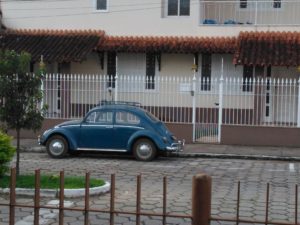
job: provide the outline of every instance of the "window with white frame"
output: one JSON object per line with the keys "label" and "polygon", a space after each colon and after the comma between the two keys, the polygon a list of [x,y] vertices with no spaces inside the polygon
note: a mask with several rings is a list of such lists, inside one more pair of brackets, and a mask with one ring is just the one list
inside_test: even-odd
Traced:
{"label": "window with white frame", "polygon": [[263,1],[253,1],[243,0],[239,0],[239,8],[242,9],[251,9],[264,10],[277,9],[281,9],[282,7],[282,2],[281,0]]}
{"label": "window with white frame", "polygon": [[247,8],[247,0],[240,0],[240,8]]}
{"label": "window with white frame", "polygon": [[107,87],[111,88],[115,88],[115,84],[116,68],[116,52],[108,52],[107,55],[107,74],[109,79],[108,80]]}
{"label": "window with white frame", "polygon": [[167,11],[167,15],[170,16],[189,16],[190,14],[190,0],[168,0]]}
{"label": "window with white frame", "polygon": [[108,11],[108,0],[95,0],[95,9],[98,11]]}
{"label": "window with white frame", "polygon": [[281,0],[274,0],[273,3],[273,8],[281,8]]}
{"label": "window with white frame", "polygon": [[243,92],[252,92],[253,86],[252,84],[253,80],[253,66],[244,65],[243,70]]}
{"label": "window with white frame", "polygon": [[202,54],[201,77],[201,90],[204,91],[210,91],[211,89],[211,71],[212,59],[211,54],[205,53],[206,54]]}
{"label": "window with white frame", "polygon": [[153,53],[146,53],[146,89],[155,89],[155,69],[156,71],[155,65],[156,55]]}

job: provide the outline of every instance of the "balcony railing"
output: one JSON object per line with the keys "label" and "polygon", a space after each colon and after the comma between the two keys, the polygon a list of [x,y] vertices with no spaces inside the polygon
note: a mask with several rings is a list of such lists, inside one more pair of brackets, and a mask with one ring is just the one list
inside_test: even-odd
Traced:
{"label": "balcony railing", "polygon": [[226,1],[227,0],[220,1],[216,1],[212,0],[208,1],[204,1],[200,0],[200,25],[219,25],[226,26],[230,25],[267,26],[269,25],[274,26],[300,26],[300,1],[279,0],[259,1],[248,0]]}

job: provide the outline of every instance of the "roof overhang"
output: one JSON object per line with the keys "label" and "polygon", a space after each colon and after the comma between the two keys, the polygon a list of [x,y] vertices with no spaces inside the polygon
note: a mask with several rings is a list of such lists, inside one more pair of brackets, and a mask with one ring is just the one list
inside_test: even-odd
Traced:
{"label": "roof overhang", "polygon": [[103,51],[128,52],[136,53],[139,52],[148,52],[171,53],[234,53],[236,46],[236,38],[232,37],[227,38],[225,37],[206,37],[170,36],[105,36],[100,42],[96,50]]}
{"label": "roof overhang", "polygon": [[14,50],[17,52],[25,51],[31,54],[32,61],[39,61],[42,55],[44,61],[49,62],[80,62],[84,60],[88,54],[96,48],[100,40],[104,35],[104,31],[99,31],[85,30],[81,31],[71,30],[13,30],[7,29],[0,32],[0,49]]}
{"label": "roof overhang", "polygon": [[238,38],[237,45],[233,60],[234,64],[246,65],[261,66],[300,66],[300,32],[241,32]]}

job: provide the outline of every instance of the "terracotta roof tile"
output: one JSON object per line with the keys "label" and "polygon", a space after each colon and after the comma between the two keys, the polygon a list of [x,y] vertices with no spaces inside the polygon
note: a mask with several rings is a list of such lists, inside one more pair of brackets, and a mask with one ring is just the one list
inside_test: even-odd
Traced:
{"label": "terracotta roof tile", "polygon": [[185,37],[163,36],[105,36],[103,40],[98,44],[98,50],[103,51],[131,52],[153,52],[176,53],[200,53],[204,52],[217,53],[234,53],[236,45],[236,38],[230,38],[218,37],[214,38],[210,37]]}
{"label": "terracotta roof tile", "polygon": [[91,52],[96,47],[104,33],[103,31],[85,30],[81,31],[73,30],[9,30],[9,29],[0,33],[0,49],[8,49],[18,51],[16,52],[26,51],[30,53],[33,61],[39,61],[42,54],[44,59],[44,60],[48,62],[62,62],[81,61],[85,59],[87,54]]}
{"label": "terracotta roof tile", "polygon": [[258,65],[265,66],[271,65],[274,66],[296,66],[300,65],[300,32],[241,32],[238,38],[236,51],[234,57],[234,64]]}

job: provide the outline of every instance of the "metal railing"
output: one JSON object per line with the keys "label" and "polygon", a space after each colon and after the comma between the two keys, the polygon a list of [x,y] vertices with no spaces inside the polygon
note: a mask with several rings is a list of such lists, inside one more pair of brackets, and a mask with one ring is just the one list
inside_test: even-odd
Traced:
{"label": "metal railing", "polygon": [[300,117],[299,98],[300,92],[297,79],[288,79],[266,78],[248,79],[226,77],[225,79],[215,78],[208,80],[199,78],[195,79],[177,76],[163,77],[156,76],[153,81],[155,85],[153,89],[146,89],[147,80],[142,76],[123,76],[119,75],[116,79],[114,88],[108,87],[109,77],[104,75],[65,75],[51,74],[45,76],[43,83],[43,89],[44,97],[43,104],[48,105],[48,113],[44,116],[47,118],[70,119],[83,117],[90,109],[99,104],[104,100],[112,100],[137,102],[164,122],[175,123],[217,124],[234,125],[261,126],[296,127],[300,126]]}
{"label": "metal railing", "polygon": [[299,13],[300,7],[300,2],[293,0],[280,0],[276,1],[272,0],[267,1],[261,0],[235,1],[200,1],[200,18],[199,25],[220,25],[225,26],[232,25],[234,26],[239,25],[243,26],[247,25],[249,26],[254,25],[263,26],[267,25],[278,26],[282,25],[287,26],[289,25],[296,26],[300,25],[300,17]]}
{"label": "metal railing", "polygon": [[298,225],[298,184],[295,185],[294,214],[294,218],[288,218],[282,221],[270,219],[271,202],[270,197],[270,186],[268,182],[265,197],[264,216],[264,220],[246,219],[241,212],[241,185],[239,181],[236,194],[236,205],[234,209],[233,217],[212,216],[211,210],[212,206],[212,178],[205,174],[199,174],[194,176],[192,180],[192,191],[191,214],[181,213],[183,214],[168,213],[167,208],[167,177],[163,178],[162,212],[158,213],[148,212],[141,209],[141,201],[142,197],[141,190],[141,175],[137,175],[136,192],[136,198],[135,211],[118,210],[115,206],[115,200],[116,196],[115,191],[116,188],[115,175],[111,174],[111,186],[109,202],[109,209],[104,209],[92,207],[90,203],[89,189],[90,173],[86,172],[85,187],[85,195],[82,207],[66,207],[64,204],[64,172],[60,171],[59,202],[57,206],[50,206],[41,204],[40,189],[40,170],[35,170],[35,188],[34,201],[33,205],[26,203],[17,203],[16,186],[16,181],[17,177],[15,168],[11,168],[9,202],[7,203],[0,203],[0,206],[9,208],[9,212],[8,219],[9,225],[15,225],[15,212],[16,208],[27,209],[33,209],[32,216],[34,225],[39,225],[40,219],[40,209],[54,210],[58,211],[56,224],[63,225],[66,211],[83,212],[83,225],[89,224],[90,218],[90,213],[105,214],[109,214],[107,224],[115,225],[115,217],[123,214],[135,217],[135,224],[138,225],[142,223],[142,216],[156,217],[160,217],[163,225],[167,224],[168,218],[178,218],[189,219],[192,225],[209,225],[211,221],[216,221],[233,222],[237,225],[241,223],[254,224]]}

